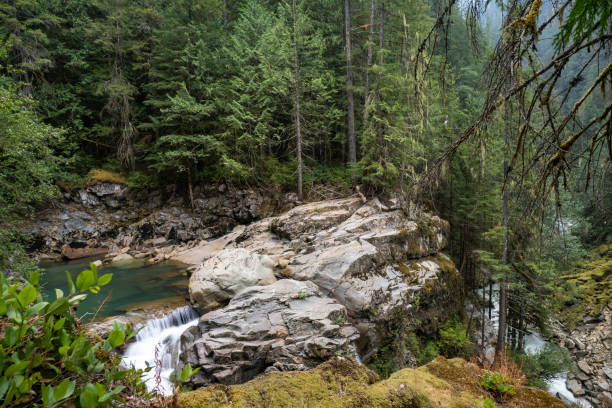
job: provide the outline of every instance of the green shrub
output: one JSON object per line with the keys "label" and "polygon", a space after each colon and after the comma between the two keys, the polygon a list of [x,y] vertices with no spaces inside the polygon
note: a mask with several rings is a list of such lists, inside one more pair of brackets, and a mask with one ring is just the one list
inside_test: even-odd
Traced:
{"label": "green shrub", "polygon": [[447,327],[440,329],[439,334],[438,348],[441,354],[448,358],[458,357],[469,358],[470,354],[470,347],[471,343],[466,333],[466,329],[461,323],[450,323]]}
{"label": "green shrub", "polygon": [[486,370],[483,370],[482,373],[480,384],[481,387],[499,397],[506,395],[515,395],[516,393],[512,384],[508,384],[509,381],[501,376],[499,373]]}
{"label": "green shrub", "polygon": [[2,327],[2,336],[0,340],[0,398],[4,406],[19,407],[43,407],[79,406],[85,408],[103,407],[123,401],[122,393],[143,389],[141,378],[142,370],[126,369],[119,368],[120,356],[112,351],[135,334],[129,325],[124,326],[116,323],[106,340],[92,340],[80,327],[73,310],[90,293],[96,293],[111,280],[112,274],[98,275],[96,268],[92,263],[91,269],[80,272],[74,283],[67,272],[70,293],[66,297],[60,289],[55,290],[55,300],[45,301],[42,297],[39,284],[40,274],[35,270],[26,282],[20,285],[0,275],[1,294],[0,305],[0,323]]}
{"label": "green shrub", "polygon": [[554,344],[547,344],[544,349],[535,354],[516,353],[512,354],[512,358],[519,366],[527,378],[527,385],[541,388],[546,390],[548,386],[546,380],[550,379],[562,372],[569,370],[572,364],[571,358],[568,351]]}
{"label": "green shrub", "polygon": [[156,183],[154,178],[140,171],[134,171],[129,174],[127,180],[127,186],[132,190],[138,190],[149,189],[155,187]]}
{"label": "green shrub", "polygon": [[423,365],[428,363],[440,354],[439,350],[435,342],[430,340],[426,344],[422,350],[419,355],[418,361],[419,365]]}

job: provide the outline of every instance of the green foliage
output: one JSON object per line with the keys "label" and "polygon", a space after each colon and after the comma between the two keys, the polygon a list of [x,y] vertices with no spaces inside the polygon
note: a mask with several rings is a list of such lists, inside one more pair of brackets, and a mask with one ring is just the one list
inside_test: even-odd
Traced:
{"label": "green foliage", "polygon": [[440,354],[439,349],[435,341],[429,340],[421,351],[418,357],[418,364],[421,365],[427,364]]}
{"label": "green foliage", "polygon": [[107,340],[93,340],[80,327],[74,311],[90,292],[97,293],[101,287],[111,282],[112,274],[98,275],[95,265],[91,264],[91,268],[80,273],[74,283],[68,274],[70,293],[66,295],[57,288],[55,300],[44,300],[40,294],[39,271],[32,272],[26,282],[21,285],[1,276],[0,320],[5,329],[0,340],[0,398],[6,406],[23,407],[42,406],[46,407],[77,406],[88,408],[111,406],[124,401],[121,395],[129,390],[136,391],[142,389],[141,371],[119,368],[120,356],[112,351],[136,334],[129,325],[124,326],[116,322]]}
{"label": "green foliage", "polygon": [[451,323],[444,328],[440,329],[439,334],[438,347],[441,354],[448,358],[459,357],[469,358],[471,351],[471,343],[467,335],[465,325],[458,323]]}
{"label": "green foliage", "polygon": [[509,381],[501,376],[501,374],[494,372],[483,370],[481,378],[479,385],[486,390],[491,392],[498,397],[505,395],[515,395],[516,393],[513,385],[508,383]]}
{"label": "green foliage", "polygon": [[485,398],[484,401],[484,408],[499,408],[498,405],[496,405],[494,401],[489,398]]}
{"label": "green foliage", "polygon": [[33,214],[33,204],[50,200],[56,197],[58,192],[53,182],[53,177],[61,162],[54,154],[54,148],[61,144],[63,135],[61,131],[40,122],[32,108],[33,100],[19,93],[16,86],[7,77],[0,77],[0,270],[11,270],[20,274],[31,269],[31,265],[23,251],[23,245],[28,239],[19,232],[17,227],[25,219]]}
{"label": "green foliage", "polygon": [[548,343],[545,347],[536,354],[516,353],[511,355],[512,359],[518,364],[527,379],[527,385],[541,388],[546,390],[548,386],[546,381],[553,378],[559,374],[570,369],[572,365],[571,358],[568,351],[552,343]]}
{"label": "green foliage", "polygon": [[609,28],[609,21],[612,14],[612,6],[608,0],[578,0],[573,3],[568,16],[562,24],[559,31],[555,36],[554,45],[557,53],[561,52],[571,41],[577,42],[583,36],[589,37],[598,29],[599,35],[603,35]]}

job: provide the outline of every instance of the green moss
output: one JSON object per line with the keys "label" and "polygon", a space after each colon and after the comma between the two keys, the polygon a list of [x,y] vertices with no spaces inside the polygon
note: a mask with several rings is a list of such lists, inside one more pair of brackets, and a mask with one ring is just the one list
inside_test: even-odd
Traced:
{"label": "green moss", "polygon": [[[377,408],[432,408],[436,407],[455,408],[483,408],[485,399],[491,397],[488,392],[479,386],[481,369],[461,359],[447,360],[440,357],[427,365],[417,369],[407,368],[399,371],[382,381],[370,370],[350,359],[335,358],[312,370],[299,372],[270,372],[243,384],[228,387],[219,385],[205,387],[178,395],[178,406],[182,408],[217,408],[221,407],[244,408],[248,407],[259,408],[311,407],[338,408],[368,407]],[[551,408],[562,408],[567,406],[542,390],[521,386],[516,388],[518,393],[503,403],[500,407]]]}
{"label": "green moss", "polygon": [[597,316],[605,305],[612,300],[612,253],[610,249],[612,245],[602,245],[591,253],[590,259],[576,266],[573,273],[565,275],[560,278],[564,280],[564,290],[556,294],[555,303],[560,319],[571,329],[587,315]]}

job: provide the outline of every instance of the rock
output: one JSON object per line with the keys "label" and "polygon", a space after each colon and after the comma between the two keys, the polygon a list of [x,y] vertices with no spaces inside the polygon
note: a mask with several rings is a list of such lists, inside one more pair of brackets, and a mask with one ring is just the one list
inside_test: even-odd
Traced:
{"label": "rock", "polygon": [[189,290],[192,302],[196,303],[199,311],[209,311],[224,305],[239,291],[250,286],[270,285],[276,281],[273,272],[274,262],[270,257],[251,253],[244,249],[226,249],[217,253],[207,261],[191,275],[189,283]]}
{"label": "rock", "polygon": [[608,379],[612,380],[612,365],[608,365],[603,368],[603,371],[608,378]]}
{"label": "rock", "polygon": [[585,395],[586,393],[582,386],[580,382],[574,379],[573,379],[566,381],[566,385],[569,391],[570,391],[577,397],[579,397]]}
{"label": "rock", "polygon": [[592,370],[588,363],[584,360],[580,360],[577,364],[578,368],[580,368],[584,373],[588,375],[592,374]]}
{"label": "rock", "polygon": [[111,262],[115,264],[126,263],[133,261],[134,259],[132,256],[126,253],[121,253],[113,258],[112,258]]}
{"label": "rock", "polygon": [[98,268],[102,267],[103,266],[103,262],[101,260],[97,260],[92,263]]}
{"label": "rock", "polygon": [[303,235],[312,234],[338,224],[347,219],[361,206],[361,202],[359,198],[348,198],[346,199],[324,201],[311,203],[299,206],[274,219],[271,226],[271,230],[278,235],[285,238],[292,239]]}
{"label": "rock", "polygon": [[[397,325],[408,334],[411,326],[396,317],[403,316],[408,320],[419,321],[419,326],[435,328],[434,318],[444,319],[443,314],[453,309],[454,297],[446,292],[460,277],[451,260],[438,252],[445,246],[449,223],[413,209],[411,217],[391,205],[385,206],[375,199],[363,204],[358,197],[300,205],[280,216],[262,220],[236,230],[214,241],[203,243],[172,258],[183,263],[194,264],[210,259],[220,250],[230,248],[243,248],[255,253],[268,255],[277,260],[277,274],[285,278],[314,282],[324,294],[334,298],[345,307],[354,324],[368,327],[363,332],[367,338],[359,341],[360,352],[366,359],[374,354],[377,348],[390,341],[389,336],[397,330],[392,325]],[[412,304],[419,298],[420,308],[414,308]]]}
{"label": "rock", "polygon": [[71,260],[90,257],[105,255],[110,250],[107,248],[92,248],[88,247],[76,248],[66,247],[62,249],[62,255],[63,257]]}
{"label": "rock", "polygon": [[346,308],[333,299],[323,296],[317,286],[311,282],[299,282],[294,280],[284,279],[267,286],[256,286],[245,289],[236,295],[227,306],[201,316],[198,325],[187,330],[181,337],[181,363],[202,368],[190,381],[195,384],[206,384],[218,382],[225,384],[242,383],[265,371],[267,367],[273,366],[282,371],[308,369],[336,355],[354,355],[353,341],[359,336],[357,330],[348,324]]}

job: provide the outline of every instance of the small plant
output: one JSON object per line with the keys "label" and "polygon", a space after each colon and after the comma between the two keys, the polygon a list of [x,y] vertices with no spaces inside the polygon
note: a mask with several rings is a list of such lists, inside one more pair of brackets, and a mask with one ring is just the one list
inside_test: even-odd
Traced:
{"label": "small plant", "polygon": [[305,299],[307,296],[307,292],[304,290],[303,290],[298,293],[298,299]]}
{"label": "small plant", "polygon": [[466,333],[465,327],[459,323],[455,323],[447,326],[439,331],[439,339],[438,344],[439,352],[446,357],[449,358],[458,357],[469,358],[470,354],[470,341]]}
{"label": "small plant", "polygon": [[55,289],[55,300],[45,301],[42,297],[39,284],[40,276],[38,270],[31,273],[25,284],[13,282],[0,274],[0,324],[1,328],[0,347],[0,399],[2,406],[21,407],[43,406],[48,407],[66,406],[88,408],[106,407],[123,401],[121,394],[129,387],[133,390],[142,390],[141,371],[119,368],[120,356],[112,351],[136,334],[129,325],[123,326],[116,322],[107,339],[95,340],[81,329],[73,310],[88,296],[88,292],[96,293],[113,278],[111,273],[98,276],[95,265],[91,264],[91,268],[80,273],[74,282],[67,271],[70,292],[66,297],[61,289]]}
{"label": "small plant", "polygon": [[484,408],[499,408],[499,407],[494,401],[489,398],[485,398],[484,403]]}
{"label": "small plant", "polygon": [[483,370],[482,373],[480,384],[481,387],[491,392],[495,395],[499,397],[506,395],[515,395],[514,385],[508,383],[509,381],[502,377],[500,373]]}

